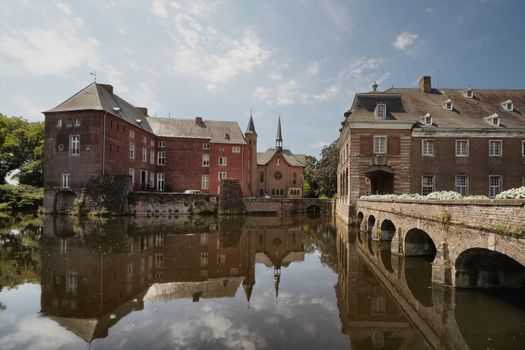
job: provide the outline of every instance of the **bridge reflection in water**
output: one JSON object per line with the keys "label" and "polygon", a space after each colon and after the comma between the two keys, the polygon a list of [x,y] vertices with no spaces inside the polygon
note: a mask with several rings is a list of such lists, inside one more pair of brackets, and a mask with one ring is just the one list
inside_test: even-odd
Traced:
{"label": "bridge reflection in water", "polygon": [[[360,310],[362,303],[355,302],[356,296],[360,291],[368,289],[374,290],[370,302],[371,308],[377,316],[378,308],[389,322],[382,323],[378,321],[366,324],[370,329],[372,342],[383,342],[396,334],[393,327],[396,315],[388,312],[388,301],[392,299],[408,318],[410,324],[415,326],[433,349],[525,349],[525,311],[524,290],[516,288],[480,289],[456,289],[432,284],[432,265],[433,256],[402,256],[391,253],[391,245],[389,241],[374,240],[372,232],[362,231],[338,223],[337,228],[338,263],[339,271],[340,309],[348,309],[348,314],[355,318],[355,310]],[[417,336],[407,328],[405,332],[401,332],[403,323],[398,323],[399,348],[418,349],[422,346],[417,344]],[[354,328],[351,318],[346,324],[350,334]]]}

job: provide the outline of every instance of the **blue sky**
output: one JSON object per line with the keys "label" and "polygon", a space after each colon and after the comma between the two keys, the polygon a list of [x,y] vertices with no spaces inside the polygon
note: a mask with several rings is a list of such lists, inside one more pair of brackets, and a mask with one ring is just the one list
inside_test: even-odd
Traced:
{"label": "blue sky", "polygon": [[43,120],[42,111],[53,107],[91,82],[90,71],[97,71],[97,81],[112,84],[116,93],[135,105],[148,107],[151,115],[191,118],[198,115],[207,119],[236,120],[244,131],[252,107],[261,150],[273,146],[278,115],[282,117],[284,145],[295,152],[318,155],[321,147],[337,138],[344,111],[350,107],[355,92],[368,91],[373,81],[378,81],[380,89],[415,86],[422,75],[433,75],[433,85],[437,84],[437,69],[440,87],[507,88],[525,88],[525,46],[523,19],[525,2],[518,0],[460,0],[366,1],[350,0],[228,1],[115,0],[111,1],[7,1],[1,1],[0,25],[0,112],[10,115],[20,115],[30,120]]}

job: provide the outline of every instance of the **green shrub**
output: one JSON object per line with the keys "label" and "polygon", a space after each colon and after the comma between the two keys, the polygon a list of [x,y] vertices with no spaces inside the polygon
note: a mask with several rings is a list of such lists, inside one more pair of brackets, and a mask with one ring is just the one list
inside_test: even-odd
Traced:
{"label": "green shrub", "polygon": [[36,210],[43,205],[44,194],[43,193],[43,188],[35,187],[27,185],[17,185],[5,184],[0,186],[0,211],[13,211],[20,210],[18,211]]}

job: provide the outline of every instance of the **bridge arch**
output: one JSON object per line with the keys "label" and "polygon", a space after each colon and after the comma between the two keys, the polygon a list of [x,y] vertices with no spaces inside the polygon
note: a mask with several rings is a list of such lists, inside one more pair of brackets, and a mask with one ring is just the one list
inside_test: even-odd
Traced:
{"label": "bridge arch", "polygon": [[396,230],[396,228],[394,224],[391,220],[387,219],[386,219],[381,223],[380,230],[381,228],[381,233],[380,240],[382,240],[391,241],[395,234]]}
{"label": "bridge arch", "polygon": [[321,211],[321,207],[319,205],[315,204],[310,204],[312,205],[307,206],[305,210],[308,213],[320,213]]}
{"label": "bridge arch", "polygon": [[75,199],[76,199],[76,195],[74,192],[70,191],[60,191],[56,193],[54,203],[54,211],[58,213],[65,214],[66,214],[70,213],[73,208]]}
{"label": "bridge arch", "polygon": [[475,247],[464,250],[457,258],[455,262],[455,287],[460,288],[521,288],[525,287],[525,266],[511,257],[500,252],[484,248]]}
{"label": "bridge arch", "polygon": [[374,215],[369,215],[367,221],[367,232],[372,233],[372,231],[374,227],[376,222],[376,217],[375,219]]}
{"label": "bridge arch", "polygon": [[428,233],[418,228],[414,228],[407,231],[404,242],[404,250],[405,256],[430,256],[434,257],[437,251],[436,246],[434,242]]}

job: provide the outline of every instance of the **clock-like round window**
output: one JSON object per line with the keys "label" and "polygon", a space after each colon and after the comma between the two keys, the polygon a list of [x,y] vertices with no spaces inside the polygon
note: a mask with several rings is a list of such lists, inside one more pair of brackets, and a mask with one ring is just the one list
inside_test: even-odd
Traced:
{"label": "clock-like round window", "polygon": [[275,176],[273,177],[277,180],[280,180],[281,179],[283,175],[282,174],[278,169],[277,171],[275,171],[273,175]]}

